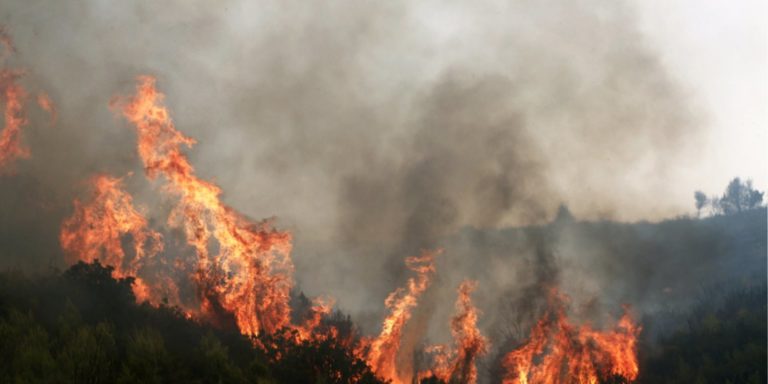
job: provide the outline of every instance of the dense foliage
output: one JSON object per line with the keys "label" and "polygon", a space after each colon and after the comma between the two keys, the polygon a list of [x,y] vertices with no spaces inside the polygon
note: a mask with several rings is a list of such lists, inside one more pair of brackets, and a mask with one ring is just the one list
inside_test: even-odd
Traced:
{"label": "dense foliage", "polygon": [[649,343],[643,352],[646,357],[642,363],[641,381],[645,383],[727,383],[734,384],[738,383],[753,384],[767,383],[766,364],[768,357],[766,350],[767,327],[766,304],[766,286],[728,293],[719,297],[713,295],[698,305],[685,316],[684,326],[669,335],[663,337],[656,343]]}
{"label": "dense foliage", "polygon": [[[337,340],[322,340],[293,343],[289,332],[260,339],[261,344],[272,346],[263,350],[255,347],[253,342],[232,329],[214,328],[188,319],[178,309],[135,304],[128,279],[113,280],[110,267],[80,263],[61,274],[35,278],[9,273],[0,276],[0,382],[15,383],[272,383],[340,383],[344,382],[379,383],[364,362],[355,358]],[[640,383],[766,383],[766,287],[762,286],[727,294],[702,302],[684,315],[684,326],[654,341],[646,340],[641,346],[642,366]],[[344,338],[354,337],[352,324],[347,317],[337,313],[326,321],[334,323]]]}
{"label": "dense foliage", "polygon": [[[213,327],[190,320],[178,309],[166,306],[137,305],[130,287],[131,279],[112,279],[111,269],[96,262],[92,264],[78,263],[62,274],[33,278],[7,272],[0,277],[0,382],[9,383],[346,383],[350,377],[363,378],[360,382],[378,383],[366,365],[330,341],[306,342],[288,347],[287,341],[282,340],[280,360],[275,359],[274,353],[255,348],[252,341],[238,333],[235,327]],[[351,326],[348,319],[336,314],[332,320]]]}

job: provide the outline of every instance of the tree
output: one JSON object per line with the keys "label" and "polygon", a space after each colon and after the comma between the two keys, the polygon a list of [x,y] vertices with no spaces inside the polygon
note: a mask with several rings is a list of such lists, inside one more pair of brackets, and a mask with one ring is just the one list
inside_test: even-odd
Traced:
{"label": "tree", "polygon": [[[341,324],[346,321],[339,315],[320,327],[320,332],[330,336],[297,341],[297,335],[295,330],[285,329],[272,335],[260,335],[258,340],[260,344],[264,346],[264,352],[270,363],[273,376],[281,383],[310,384],[322,383],[333,384],[351,383],[364,384],[384,384],[385,382],[376,377],[367,363],[354,353],[355,345],[348,344],[357,338],[353,335],[344,338],[345,331],[343,326],[339,328],[339,334],[325,333],[325,326],[330,323]],[[351,321],[348,326],[352,328]]]}
{"label": "tree", "polygon": [[760,207],[763,201],[764,192],[759,191],[754,188],[751,180],[742,181],[738,176],[729,182],[722,196],[713,196],[708,199],[706,195],[700,191],[696,191],[694,194],[696,205],[697,213],[700,214],[701,209],[709,205],[713,214],[723,214],[727,215],[734,214]]}
{"label": "tree", "polygon": [[638,379],[638,383],[766,383],[766,359],[768,355],[765,344],[766,334],[766,285],[723,293],[722,296],[709,295],[693,306],[684,317],[683,325],[655,340],[654,352],[645,354],[640,364],[642,368]]}
{"label": "tree", "polygon": [[[755,208],[761,205],[763,200],[764,194],[764,192],[762,192],[755,190],[751,190],[748,196],[748,201],[747,199],[748,206],[750,209]],[[751,185],[751,181],[749,184]]]}
{"label": "tree", "polygon": [[744,182],[736,176],[727,186],[724,194],[719,200],[720,210],[725,214],[733,214],[758,207],[762,203],[763,197],[763,192],[758,191],[753,188],[751,179]]}
{"label": "tree", "polygon": [[201,339],[196,355],[197,361],[194,368],[196,377],[207,383],[243,383],[247,382],[242,370],[230,360],[229,350],[212,332],[208,332]]}
{"label": "tree", "polygon": [[46,378],[50,378],[54,376],[57,367],[55,359],[50,355],[50,338],[45,329],[37,323],[31,313],[26,314],[13,308],[0,320],[0,358],[2,362],[0,366],[0,382],[14,382],[18,383],[33,382],[45,382]]}
{"label": "tree", "polygon": [[571,223],[574,221],[574,217],[568,207],[564,204],[560,204],[557,211],[555,218],[555,223]]}
{"label": "tree", "polygon": [[167,377],[170,364],[171,358],[165,347],[165,343],[163,337],[154,328],[145,328],[143,329],[134,331],[129,340],[126,348],[127,352],[123,362],[122,371],[118,380],[119,383],[134,383],[138,382],[147,383],[162,383],[164,377]]}
{"label": "tree", "polygon": [[111,374],[118,361],[116,357],[117,349],[113,334],[113,327],[106,323],[100,323],[95,326],[82,326],[72,334],[63,336],[61,351],[57,354],[56,358],[66,382],[79,383],[90,383],[95,384],[112,382]]}
{"label": "tree", "polygon": [[711,215],[715,215],[719,214],[723,212],[721,203],[720,199],[721,198],[717,196],[713,196],[710,200],[710,205]]}
{"label": "tree", "polygon": [[697,216],[700,216],[701,210],[708,204],[709,200],[704,192],[700,191],[695,191],[694,194],[695,201],[695,205],[697,210]]}

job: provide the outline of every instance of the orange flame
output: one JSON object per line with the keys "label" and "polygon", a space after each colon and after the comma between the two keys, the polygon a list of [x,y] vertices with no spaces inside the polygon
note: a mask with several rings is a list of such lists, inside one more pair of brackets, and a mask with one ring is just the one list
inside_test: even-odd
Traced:
{"label": "orange flame", "polygon": [[[183,150],[196,142],[177,130],[163,101],[164,95],[156,90],[154,77],[140,77],[135,96],[115,99],[115,105],[126,119],[134,125],[138,136],[138,152],[150,181],[161,178],[166,182],[162,190],[176,202],[166,223],[183,231],[187,244],[197,252],[192,277],[199,290],[200,313],[215,315],[222,310],[233,316],[241,332],[252,336],[278,334],[282,329],[295,336],[296,341],[336,338],[339,330],[321,327],[323,317],[329,314],[333,306],[332,300],[316,299],[303,324],[291,325],[290,292],[293,286],[290,233],[274,230],[267,221],[254,222],[220,201],[221,190],[216,184],[199,178]],[[503,358],[503,365],[508,373],[502,382],[510,384],[545,383],[597,383],[598,379],[614,375],[633,381],[638,375],[636,342],[640,329],[626,313],[613,330],[601,331],[592,329],[589,325],[574,326],[566,316],[566,297],[553,290],[550,299],[550,309],[537,323],[526,343]],[[135,276],[134,292],[138,299],[158,304],[162,288],[174,292],[176,285],[169,276],[151,279],[142,278],[142,268],[163,249],[162,236],[151,229],[141,212],[134,207],[132,196],[122,189],[122,179],[101,175],[92,179],[93,194],[87,203],[75,199],[75,213],[63,222],[60,235],[61,245],[70,260],[90,262],[99,258],[115,268],[116,277]],[[384,301],[390,312],[383,322],[381,333],[373,339],[365,338],[355,347],[343,340],[338,341],[366,361],[376,375],[397,384],[409,381],[411,372],[398,372],[397,361],[404,330],[421,296],[428,288],[435,270],[434,259],[441,250],[407,258],[405,265],[417,275],[408,279],[406,287],[396,289]],[[427,373],[449,382],[475,383],[477,379],[476,359],[487,352],[488,342],[477,329],[478,310],[470,300],[477,283],[465,280],[459,287],[455,315],[450,322],[455,347],[436,346],[429,349],[434,355],[435,367]],[[0,140],[15,126],[12,139],[23,155],[24,148],[18,146],[19,127],[26,123],[21,106],[25,91],[14,84],[16,74],[2,71],[6,105],[6,127]],[[55,118],[55,110],[46,95],[40,94],[37,102]],[[133,242],[133,254],[127,256],[122,246],[128,236]],[[172,304],[180,304],[176,290]]]}
{"label": "orange flame", "polygon": [[426,350],[434,354],[434,367],[429,371],[421,373],[420,377],[434,376],[446,382],[472,384],[477,382],[477,372],[476,359],[488,352],[488,341],[481,333],[477,327],[478,311],[471,301],[471,294],[476,288],[477,282],[465,279],[459,286],[456,304],[456,314],[451,320],[451,332],[454,340],[455,350],[449,350],[444,346],[433,346]]}
{"label": "orange flame", "polygon": [[4,114],[4,128],[0,133],[0,170],[7,170],[17,159],[30,158],[30,153],[29,149],[21,143],[21,128],[26,125],[28,121],[24,113],[24,108],[23,103],[26,96],[26,92],[21,86],[16,83],[17,78],[21,75],[18,71],[2,70],[0,73],[0,92],[2,92],[2,99],[5,103]]}
{"label": "orange flame", "polygon": [[318,297],[313,300],[313,305],[310,309],[310,312],[305,321],[299,326],[294,327],[297,332],[298,341],[314,339],[319,340],[325,338],[330,338],[334,337],[335,329],[329,329],[327,334],[318,331],[321,324],[322,319],[331,313],[335,300],[331,298]]}
{"label": "orange flame", "polygon": [[37,102],[40,107],[50,115],[50,124],[52,125],[56,123],[57,117],[57,112],[54,104],[49,95],[44,92],[38,92],[37,97]]}
{"label": "orange flame", "polygon": [[[1,68],[0,73],[0,101],[4,103],[3,113],[4,117],[4,126],[0,133],[0,174],[13,172],[11,168],[18,159],[25,159],[31,156],[29,148],[22,143],[22,128],[29,123],[25,110],[25,103],[28,96],[26,90],[17,82],[23,75],[25,71],[5,68]],[[0,46],[2,50],[0,54],[0,62],[4,60],[15,52],[15,48],[9,35],[0,26]],[[42,108],[49,112],[54,111],[52,101],[43,93],[44,101],[39,95],[38,99]]]}
{"label": "orange flame", "polygon": [[2,55],[0,55],[0,60],[4,60],[8,56],[9,56],[15,52],[15,47],[12,40],[10,36],[4,28],[0,26],[0,46],[2,46]]}
{"label": "orange flame", "polygon": [[386,297],[385,306],[390,309],[390,313],[384,320],[381,333],[367,345],[368,349],[367,360],[373,371],[380,377],[391,380],[395,383],[401,383],[405,382],[398,374],[396,364],[396,358],[399,350],[403,329],[411,316],[411,311],[415,308],[422,293],[427,289],[430,284],[431,277],[435,270],[434,263],[434,257],[442,251],[435,252],[423,252],[419,257],[410,257],[405,260],[408,268],[417,273],[417,277],[408,279],[407,289],[399,288]]}
{"label": "orange flame", "polygon": [[[105,263],[114,267],[115,277],[137,276],[146,259],[154,256],[163,249],[162,238],[160,234],[147,228],[147,221],[143,215],[135,209],[131,195],[122,190],[122,180],[104,175],[98,175],[91,180],[92,194],[89,201],[85,204],[76,199],[74,203],[74,214],[63,222],[60,234],[60,242],[70,262],[82,261],[89,262],[99,259]],[[133,288],[138,300],[150,300],[150,293],[144,281],[137,277]],[[126,255],[121,244],[126,235],[130,235],[133,243],[133,255],[129,259]]]}
{"label": "orange flame", "polygon": [[592,329],[589,325],[575,326],[567,319],[566,306],[567,298],[553,290],[549,300],[550,308],[534,327],[527,342],[517,349],[508,353],[502,361],[507,373],[502,383],[509,384],[520,384],[537,383],[552,384],[565,383],[596,384],[598,380],[614,376],[619,376],[631,381],[636,379],[639,371],[636,349],[637,338],[641,328],[634,323],[628,313],[623,316],[613,330],[600,331]]}
{"label": "orange flame", "polygon": [[[290,324],[289,294],[293,284],[292,278],[293,266],[290,256],[291,238],[288,233],[275,231],[267,222],[253,222],[220,201],[221,190],[216,184],[198,178],[182,148],[191,146],[196,142],[175,129],[168,110],[162,104],[163,95],[155,89],[155,78],[145,76],[139,78],[136,95],[129,98],[116,100],[121,112],[135,126],[138,136],[138,150],[148,178],[164,177],[168,181],[164,191],[179,200],[168,221],[170,225],[184,230],[188,244],[196,250],[198,258],[195,279],[202,292],[203,309],[210,311],[213,305],[218,305],[234,315],[237,324],[243,334],[256,335],[263,331],[272,333]],[[218,245],[218,253],[212,254],[208,249]]]}

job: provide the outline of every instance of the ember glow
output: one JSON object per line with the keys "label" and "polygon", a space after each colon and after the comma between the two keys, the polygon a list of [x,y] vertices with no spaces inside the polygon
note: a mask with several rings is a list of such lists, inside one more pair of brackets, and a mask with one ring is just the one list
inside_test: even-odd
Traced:
{"label": "ember glow", "polygon": [[550,293],[549,308],[533,328],[528,340],[520,347],[506,354],[503,363],[507,372],[503,384],[535,384],[539,383],[552,384],[564,383],[595,384],[602,380],[618,377],[631,381],[637,378],[639,371],[636,349],[637,338],[641,329],[632,320],[629,314],[625,313],[612,330],[595,330],[587,324],[578,326],[572,323],[566,313],[567,297],[554,290]]}

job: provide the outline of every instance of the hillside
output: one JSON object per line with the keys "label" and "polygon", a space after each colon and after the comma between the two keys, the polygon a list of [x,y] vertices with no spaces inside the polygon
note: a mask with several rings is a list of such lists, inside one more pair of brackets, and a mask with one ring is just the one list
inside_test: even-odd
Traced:
{"label": "hillside", "polygon": [[[78,263],[66,271],[28,277],[12,270],[0,274],[0,382],[111,383],[212,383],[310,383],[379,382],[364,361],[357,359],[350,349],[335,341],[312,340],[296,344],[286,341],[290,334],[250,339],[239,334],[235,326],[214,326],[188,318],[183,312],[167,305],[136,304],[130,285],[133,280],[111,278],[111,268],[97,264]],[[696,219],[678,219],[655,223],[578,222],[566,217],[544,227],[487,231],[467,229],[451,241],[473,244],[481,258],[491,258],[498,251],[525,248],[536,233],[545,234],[559,254],[566,249],[598,255],[615,255],[615,259],[595,265],[594,274],[602,273],[601,267],[626,278],[621,285],[624,299],[632,292],[644,308],[641,323],[644,329],[639,346],[641,373],[638,383],[765,383],[766,293],[765,278],[766,230],[764,208],[736,215]],[[345,331],[340,339],[353,340],[359,336],[349,318],[337,312],[323,321]],[[498,369],[489,358],[480,379],[492,382]],[[306,305],[304,295],[297,294],[293,301],[294,309]],[[658,286],[666,288],[658,292],[642,292]],[[666,304],[652,302],[666,297]]]}

